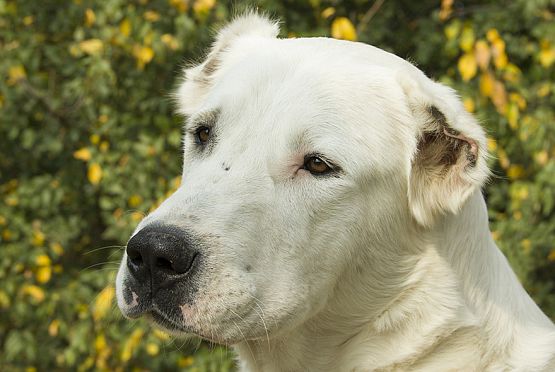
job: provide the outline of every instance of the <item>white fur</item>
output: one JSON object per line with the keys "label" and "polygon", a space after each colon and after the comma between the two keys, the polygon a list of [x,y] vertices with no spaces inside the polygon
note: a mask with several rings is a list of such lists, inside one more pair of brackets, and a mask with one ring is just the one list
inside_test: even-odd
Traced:
{"label": "white fur", "polygon": [[[202,240],[207,267],[198,279],[202,286],[192,303],[175,310],[184,316],[184,323],[200,336],[236,347],[243,371],[368,371],[375,370],[448,371],[555,371],[555,327],[527,295],[489,234],[486,207],[480,189],[488,175],[484,133],[451,89],[429,80],[420,70],[396,56],[367,45],[323,38],[277,39],[277,24],[251,13],[224,28],[205,62],[188,70],[176,97],[180,112],[188,116],[188,127],[206,112],[218,112],[217,124],[211,131],[217,143],[200,154],[189,133],[186,137],[182,187],[139,225],[138,230],[154,221],[165,221],[195,232]],[[478,159],[472,167],[462,157],[444,173],[425,167],[418,170],[419,142],[428,127],[427,107],[434,106],[445,116],[448,125],[478,145]],[[305,154],[320,153],[343,169],[337,177],[316,178],[302,168]],[[118,276],[118,298],[122,307],[131,306],[122,301],[122,284],[127,271],[123,263]]]}

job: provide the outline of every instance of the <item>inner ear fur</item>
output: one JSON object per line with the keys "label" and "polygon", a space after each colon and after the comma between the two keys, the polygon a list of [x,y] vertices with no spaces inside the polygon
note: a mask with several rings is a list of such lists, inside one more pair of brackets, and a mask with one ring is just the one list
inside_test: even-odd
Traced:
{"label": "inner ear fur", "polygon": [[421,226],[432,227],[439,216],[449,213],[457,213],[469,196],[483,185],[489,173],[486,163],[485,133],[473,117],[464,108],[459,99],[451,89],[426,78],[418,84],[414,83],[404,87],[407,95],[410,109],[415,122],[416,134],[416,144],[410,166],[408,188],[409,207],[414,218]]}
{"label": "inner ear fur", "polygon": [[476,166],[478,154],[478,146],[476,141],[464,135],[459,131],[449,126],[445,117],[438,108],[434,106],[427,107],[428,115],[428,121],[419,136],[416,155],[413,161],[413,166],[416,166],[444,174],[449,171],[449,168],[454,166],[467,167],[472,167]]}

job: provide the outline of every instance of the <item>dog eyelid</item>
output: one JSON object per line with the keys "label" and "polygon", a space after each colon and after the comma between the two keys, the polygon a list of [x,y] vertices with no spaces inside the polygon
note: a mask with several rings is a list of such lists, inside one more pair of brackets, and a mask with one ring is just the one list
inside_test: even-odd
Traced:
{"label": "dog eyelid", "polygon": [[309,154],[304,157],[303,169],[309,171],[312,175],[317,176],[321,176],[326,175],[330,173],[336,172],[336,167],[328,160],[323,156],[319,154]]}

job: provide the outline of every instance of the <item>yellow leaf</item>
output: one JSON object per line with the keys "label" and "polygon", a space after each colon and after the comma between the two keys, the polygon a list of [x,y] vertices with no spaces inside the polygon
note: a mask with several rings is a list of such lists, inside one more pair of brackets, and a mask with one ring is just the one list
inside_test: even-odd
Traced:
{"label": "yellow leaf", "polygon": [[99,39],[90,39],[82,41],[78,44],[80,49],[85,53],[91,55],[95,55],[101,53],[103,49],[103,42]]}
{"label": "yellow leaf", "polygon": [[143,199],[140,195],[136,194],[133,195],[128,198],[128,203],[130,207],[134,208],[138,206],[142,203]]}
{"label": "yellow leaf", "polygon": [[473,53],[466,53],[462,55],[458,62],[458,68],[461,76],[465,82],[471,79],[476,75],[477,69],[477,65],[476,60]]}
{"label": "yellow leaf", "polygon": [[177,9],[180,13],[183,13],[187,11],[188,9],[189,0],[169,0],[170,5]]}
{"label": "yellow leaf", "polygon": [[150,22],[155,22],[159,20],[160,16],[160,14],[154,11],[150,10],[147,10],[143,15],[144,19]]}
{"label": "yellow leaf", "polygon": [[95,22],[96,18],[94,11],[92,9],[88,8],[85,12],[85,24],[87,27],[91,27]]}
{"label": "yellow leaf", "polygon": [[495,80],[493,76],[490,72],[486,72],[480,76],[479,87],[481,94],[486,97],[491,97],[494,88],[495,82]]}
{"label": "yellow leaf", "polygon": [[544,83],[540,85],[541,86],[537,89],[537,93],[538,97],[542,98],[545,97],[550,94],[551,90],[551,87],[549,83]]}
{"label": "yellow leaf", "polygon": [[494,64],[497,69],[501,70],[505,68],[508,64],[508,58],[506,54],[507,53],[503,53],[496,55],[494,58]]}
{"label": "yellow leaf", "polygon": [[45,240],[45,234],[40,231],[35,231],[34,230],[33,235],[31,242],[32,245],[39,247],[43,245]]}
{"label": "yellow leaf", "polygon": [[11,303],[9,296],[6,293],[6,292],[0,290],[0,309],[5,309],[10,307],[10,303]]}
{"label": "yellow leaf", "polygon": [[115,291],[113,286],[109,285],[102,290],[97,297],[94,304],[92,312],[94,321],[102,319],[110,309],[112,304],[112,300],[114,299]]}
{"label": "yellow leaf", "polygon": [[23,66],[21,65],[17,65],[9,68],[8,73],[8,79],[7,81],[8,85],[14,85],[20,80],[25,78],[26,76],[26,72]]}
{"label": "yellow leaf", "polygon": [[506,92],[505,87],[500,81],[495,81],[491,98],[496,108],[499,113],[504,113],[506,109],[507,100],[507,96]]}
{"label": "yellow leaf", "polygon": [[154,56],[154,50],[147,46],[135,45],[133,49],[133,54],[135,57],[137,61],[137,67],[142,70],[146,64],[147,64],[152,60]]}
{"label": "yellow leaf", "polygon": [[524,185],[525,186],[520,187],[515,190],[514,197],[520,201],[526,200],[529,196],[529,192],[528,187]]}
{"label": "yellow leaf", "polygon": [[555,61],[555,48],[550,45],[549,43],[545,42],[544,42],[539,53],[539,60],[541,65],[546,68],[550,67]]}
{"label": "yellow leaf", "polygon": [[475,39],[474,32],[473,28],[470,26],[465,26],[463,29],[459,43],[460,48],[465,52],[468,53],[472,51]]}
{"label": "yellow leaf", "polygon": [[131,219],[134,221],[139,221],[144,217],[143,213],[136,211],[131,213]]}
{"label": "yellow leaf", "polygon": [[50,244],[50,247],[52,251],[53,252],[57,255],[59,256],[63,254],[63,248],[61,244],[57,242],[54,242]]}
{"label": "yellow leaf", "polygon": [[45,294],[43,290],[39,287],[35,285],[24,285],[22,288],[22,292],[27,295],[28,295],[33,298],[36,302],[42,302],[45,298]]}
{"label": "yellow leaf", "polygon": [[146,350],[148,355],[154,356],[158,354],[159,352],[159,346],[156,344],[152,343],[148,343],[146,346]]}
{"label": "yellow leaf", "polygon": [[216,1],[214,0],[196,0],[193,5],[193,9],[196,15],[203,15],[208,13],[215,5]]}
{"label": "yellow leaf", "polygon": [[48,327],[48,334],[53,337],[55,337],[57,334],[58,336],[58,331],[60,328],[60,321],[57,319],[53,319],[55,320],[51,321],[49,326]]}
{"label": "yellow leaf", "polygon": [[78,368],[76,369],[79,371],[84,371],[91,370],[95,363],[95,358],[91,357],[93,356],[88,356],[83,363],[79,364]]}
{"label": "yellow leaf", "polygon": [[154,329],[153,332],[154,336],[160,340],[165,341],[169,340],[170,339],[170,335],[167,333],[163,331],[158,329]]}
{"label": "yellow leaf", "polygon": [[169,34],[165,34],[161,36],[161,40],[164,44],[167,47],[172,50],[175,50],[179,48],[179,43],[178,41],[173,35]]}
{"label": "yellow leaf", "polygon": [[528,239],[524,239],[521,241],[521,245],[525,253],[529,253],[531,251],[532,247],[531,241]]}
{"label": "yellow leaf", "polygon": [[489,29],[486,34],[486,37],[488,41],[493,42],[496,40],[500,39],[500,36],[497,30],[495,29]]}
{"label": "yellow leaf", "polygon": [[475,104],[473,99],[469,97],[465,97],[463,101],[463,104],[466,110],[471,113],[475,111]]}
{"label": "yellow leaf", "polygon": [[555,261],[555,249],[552,249],[549,254],[547,258],[548,260],[552,262]]}
{"label": "yellow leaf", "polygon": [[180,177],[182,176],[178,176],[174,178],[173,178],[171,182],[173,191],[174,190],[176,190],[180,187],[182,178]]}
{"label": "yellow leaf", "polygon": [[73,153],[74,158],[85,161],[87,161],[91,159],[91,153],[89,149],[87,148],[81,148]]}
{"label": "yellow leaf", "polygon": [[100,136],[97,134],[92,134],[90,137],[90,141],[91,143],[96,145],[97,144],[100,142]]}
{"label": "yellow leaf", "polygon": [[185,368],[191,366],[195,360],[190,356],[186,357],[181,357],[178,361],[178,366],[181,368]]}
{"label": "yellow leaf", "polygon": [[507,111],[506,115],[509,125],[513,130],[517,129],[520,111],[516,103],[512,102],[510,103],[509,103],[507,107]]}
{"label": "yellow leaf", "polygon": [[87,175],[90,182],[95,185],[99,183],[102,177],[102,169],[98,163],[91,163],[88,169],[88,173]]}
{"label": "yellow leaf", "polygon": [[335,14],[335,10],[336,11],[334,7],[327,7],[321,12],[321,16],[322,18],[327,19]]}
{"label": "yellow leaf", "polygon": [[535,159],[538,164],[543,166],[546,165],[549,159],[549,155],[548,155],[547,151],[543,150],[535,154]]}
{"label": "yellow leaf", "polygon": [[36,271],[35,276],[38,283],[42,284],[46,283],[50,280],[52,272],[52,271],[51,267],[47,266],[45,267],[39,267]]}
{"label": "yellow leaf", "polygon": [[441,8],[439,14],[439,20],[444,21],[449,18],[449,17],[452,13],[453,0],[442,0],[441,3]]}
{"label": "yellow leaf", "polygon": [[357,39],[356,29],[349,19],[345,17],[338,17],[332,22],[331,29],[331,35],[333,38],[347,40],[356,41]]}
{"label": "yellow leaf", "polygon": [[475,52],[476,60],[478,65],[482,70],[486,70],[489,64],[491,56],[491,53],[487,43],[483,40],[478,40],[475,45]]}
{"label": "yellow leaf", "polygon": [[96,336],[95,341],[95,348],[97,352],[97,353],[102,351],[102,350],[106,349],[107,345],[105,338],[103,334],[100,334]]}
{"label": "yellow leaf", "polygon": [[525,173],[523,166],[516,164],[515,165],[511,165],[507,171],[507,175],[511,180],[515,180],[519,179],[523,177]]}
{"label": "yellow leaf", "polygon": [[51,264],[51,259],[46,254],[42,254],[38,256],[37,257],[35,260],[36,265],[39,266],[50,266]]}
{"label": "yellow leaf", "polygon": [[130,35],[131,31],[131,25],[130,21],[126,18],[120,23],[119,27],[120,33],[126,37],[127,37]]}
{"label": "yellow leaf", "polygon": [[487,145],[488,151],[493,152],[497,149],[497,143],[495,139],[487,137]]}
{"label": "yellow leaf", "polygon": [[23,23],[25,26],[29,26],[33,24],[34,22],[34,17],[32,16],[25,16],[23,19]]}
{"label": "yellow leaf", "polygon": [[502,39],[498,38],[492,41],[492,49],[491,49],[495,67],[498,69],[502,69],[507,66],[508,62],[508,58],[505,52],[505,43]]}
{"label": "yellow leaf", "polygon": [[69,53],[74,57],[80,57],[82,54],[82,52],[78,45],[74,45],[76,44],[69,46]]}
{"label": "yellow leaf", "polygon": [[17,206],[19,202],[17,196],[13,195],[5,198],[5,201],[6,205],[11,206]]}
{"label": "yellow leaf", "polygon": [[517,93],[510,93],[509,96],[510,101],[516,103],[519,109],[522,110],[526,109],[527,105],[527,103],[524,97],[521,95]]}
{"label": "yellow leaf", "polygon": [[452,40],[456,38],[459,34],[461,30],[461,22],[457,19],[456,19],[452,21],[445,27],[444,32],[445,35],[448,40]]}
{"label": "yellow leaf", "polygon": [[0,215],[0,226],[6,225],[7,220],[6,219],[4,216]]}
{"label": "yellow leaf", "polygon": [[99,145],[99,147],[100,151],[104,153],[108,151],[109,147],[109,142],[107,141],[102,141]]}
{"label": "yellow leaf", "polygon": [[509,82],[513,82],[513,83],[518,81],[521,75],[521,70],[515,65],[511,63],[508,63],[505,68],[504,70],[504,74],[503,76],[505,80]]}
{"label": "yellow leaf", "polygon": [[120,356],[122,361],[125,362],[129,361],[134,351],[139,344],[144,332],[141,328],[137,328],[130,336],[126,341],[123,346],[121,356]]}
{"label": "yellow leaf", "polygon": [[503,149],[498,147],[497,153],[498,155],[499,162],[501,166],[503,169],[507,169],[510,165],[510,161],[506,153]]}

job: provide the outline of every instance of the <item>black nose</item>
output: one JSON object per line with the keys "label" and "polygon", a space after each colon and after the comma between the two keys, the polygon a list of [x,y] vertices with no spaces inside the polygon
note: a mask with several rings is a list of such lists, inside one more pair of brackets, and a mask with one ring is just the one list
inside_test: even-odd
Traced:
{"label": "black nose", "polygon": [[150,284],[152,292],[156,292],[157,289],[171,283],[176,280],[181,279],[188,274],[193,266],[198,253],[193,247],[192,240],[190,236],[183,230],[173,226],[158,225],[156,226],[149,226],[141,230],[130,239],[127,245],[127,265],[130,272],[139,283]]}

